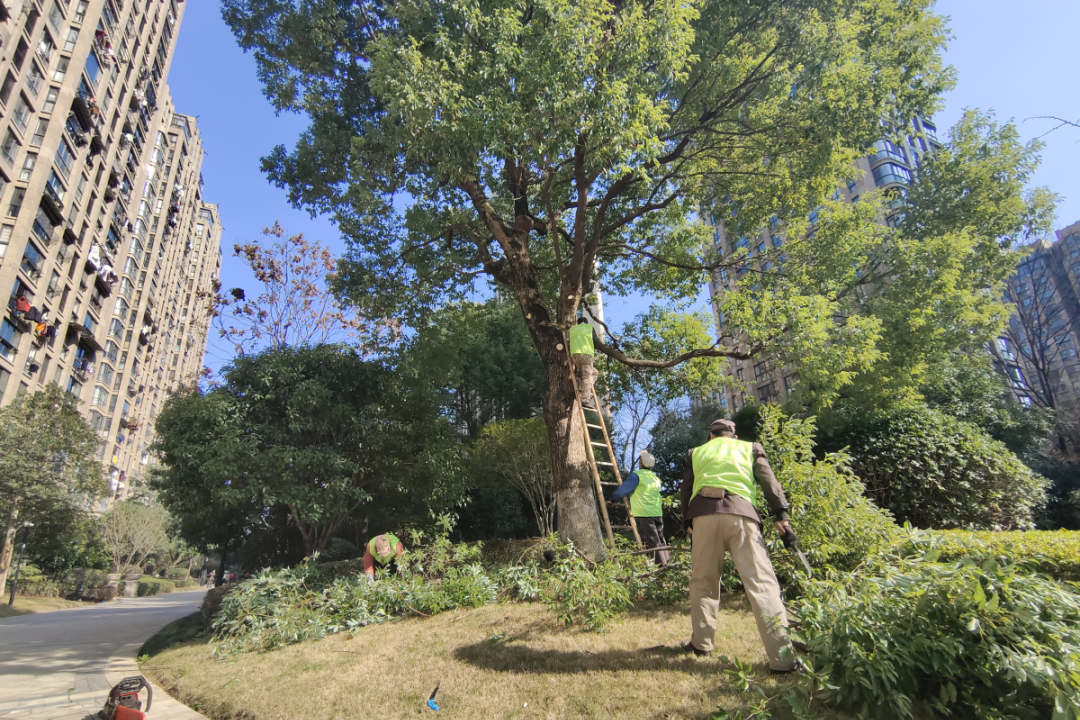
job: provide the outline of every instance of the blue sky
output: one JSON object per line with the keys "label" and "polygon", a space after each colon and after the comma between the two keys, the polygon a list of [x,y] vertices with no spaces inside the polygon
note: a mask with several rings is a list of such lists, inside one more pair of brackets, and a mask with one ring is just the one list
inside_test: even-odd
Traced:
{"label": "blue sky", "polygon": [[[231,256],[231,246],[258,238],[261,230],[278,220],[288,233],[302,232],[340,252],[343,246],[331,224],[290,208],[283,191],[269,185],[259,168],[259,158],[276,144],[291,145],[306,123],[296,115],[276,116],[260,89],[252,56],[243,54],[222,20],[216,0],[196,0],[187,3],[169,82],[177,110],[198,117],[206,152],[203,165],[204,199],[219,204],[224,227],[222,280],[226,288],[239,285],[252,288],[239,262]],[[950,17],[953,37],[944,59],[957,69],[958,82],[936,119],[940,132],[953,125],[967,106],[995,110],[998,120],[1015,120],[1024,139],[1032,139],[1054,127],[1050,121],[1025,119],[1040,115],[1053,115],[1080,120],[1080,94],[1075,91],[1075,32],[1080,26],[1080,4],[1072,0],[1028,0],[1022,4],[1010,0],[940,0],[937,12]],[[1043,163],[1034,182],[1061,195],[1055,228],[1080,219],[1080,128],[1062,128],[1044,137]],[[231,347],[211,336],[205,364],[217,369],[232,357]],[[629,319],[627,306],[613,303],[608,306],[609,321],[617,325]]]}

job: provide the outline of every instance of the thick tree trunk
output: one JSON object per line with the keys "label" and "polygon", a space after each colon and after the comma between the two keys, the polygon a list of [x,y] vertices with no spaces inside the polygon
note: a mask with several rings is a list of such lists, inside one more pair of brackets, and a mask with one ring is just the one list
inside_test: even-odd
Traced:
{"label": "thick tree trunk", "polygon": [[17,524],[19,513],[19,498],[15,498],[12,502],[5,530],[0,547],[0,593],[5,588],[13,553],[15,536],[18,528]]}
{"label": "thick tree trunk", "polygon": [[588,466],[582,426],[570,375],[572,371],[567,353],[560,347],[540,352],[547,370],[547,395],[544,412],[552,463],[558,531],[563,541],[571,541],[578,550],[589,559],[598,560],[606,555],[593,482]]}

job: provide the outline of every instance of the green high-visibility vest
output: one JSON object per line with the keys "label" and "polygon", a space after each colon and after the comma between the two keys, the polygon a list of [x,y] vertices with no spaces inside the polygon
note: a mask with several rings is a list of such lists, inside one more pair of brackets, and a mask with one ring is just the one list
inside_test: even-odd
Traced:
{"label": "green high-visibility vest", "polygon": [[758,488],[753,474],[753,443],[726,437],[716,437],[692,450],[692,465],[694,476],[692,499],[705,487],[720,488],[756,503]]}
{"label": "green high-visibility vest", "polygon": [[660,492],[661,481],[655,473],[646,469],[638,469],[636,473],[638,480],[638,484],[630,496],[630,502],[631,514],[635,517],[662,517],[662,508]]}
{"label": "green high-visibility vest", "polygon": [[571,354],[578,354],[595,355],[592,325],[587,323],[580,323],[571,327],[569,331],[570,349]]}
{"label": "green high-visibility vest", "polygon": [[389,543],[389,550],[387,554],[379,554],[376,549],[376,541],[379,536],[373,537],[368,544],[368,551],[379,564],[384,565],[396,557],[398,549],[401,545],[401,541],[392,533],[386,533],[384,534]]}

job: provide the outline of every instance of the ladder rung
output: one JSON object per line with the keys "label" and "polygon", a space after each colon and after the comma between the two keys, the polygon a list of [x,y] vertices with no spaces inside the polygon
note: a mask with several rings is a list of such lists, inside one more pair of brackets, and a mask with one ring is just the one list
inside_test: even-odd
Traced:
{"label": "ladder rung", "polygon": [[612,467],[614,467],[614,464],[610,462],[604,461],[597,461],[595,464],[599,466]]}
{"label": "ladder rung", "polygon": [[612,529],[624,530],[627,529],[632,529],[632,525],[611,525]]}
{"label": "ladder rung", "polygon": [[606,448],[608,443],[604,442],[591,441],[591,445],[599,447],[603,447]]}
{"label": "ladder rung", "polygon": [[618,486],[622,483],[606,481],[602,481],[599,483],[603,486],[613,486],[617,487]]}
{"label": "ladder rung", "polygon": [[599,425],[590,424],[586,423],[586,427],[590,428],[591,429],[605,429],[603,426]]}

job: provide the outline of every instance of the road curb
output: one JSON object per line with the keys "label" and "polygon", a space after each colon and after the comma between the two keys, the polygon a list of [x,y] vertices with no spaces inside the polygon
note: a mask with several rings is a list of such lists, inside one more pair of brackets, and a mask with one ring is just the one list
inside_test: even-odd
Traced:
{"label": "road curb", "polygon": [[[209,720],[204,716],[174,698],[143,674],[138,666],[136,658],[139,650],[149,638],[124,644],[107,661],[105,669],[105,677],[109,689],[125,677],[142,674],[150,684],[153,690],[152,704],[148,716],[151,720]],[[102,703],[106,699],[103,694]],[[160,632],[160,628],[155,632]]]}

